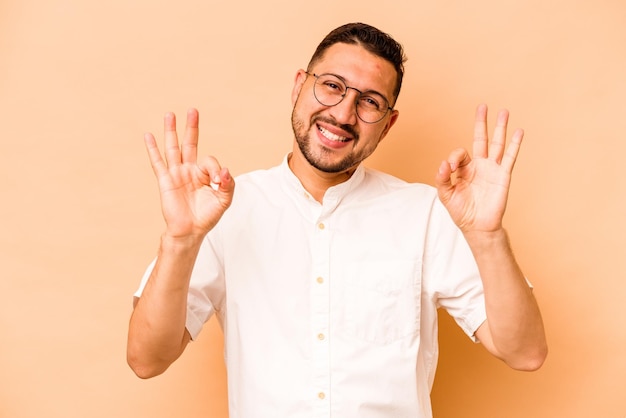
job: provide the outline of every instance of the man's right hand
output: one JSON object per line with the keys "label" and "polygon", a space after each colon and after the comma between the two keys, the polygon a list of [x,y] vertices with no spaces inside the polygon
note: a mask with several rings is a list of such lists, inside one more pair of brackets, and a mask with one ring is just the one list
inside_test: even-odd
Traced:
{"label": "man's right hand", "polygon": [[163,158],[152,134],[145,134],[145,143],[160,190],[162,210],[167,227],[161,238],[161,244],[155,265],[136,305],[130,320],[127,353],[128,363],[139,377],[148,378],[162,373],[181,355],[190,339],[190,334],[186,329],[187,303],[189,282],[198,252],[204,237],[217,223],[231,203],[234,191],[234,181],[227,169],[221,167],[217,160],[211,157],[197,160],[198,128],[198,113],[194,108],[187,112],[187,122],[183,140],[180,145],[177,136],[175,115],[171,113],[165,115],[165,145]]}
{"label": "man's right hand", "polygon": [[176,116],[172,113],[167,113],[164,118],[165,145],[163,158],[153,135],[148,132],[144,137],[151,164],[159,185],[162,210],[166,226],[165,236],[173,239],[202,238],[215,226],[232,201],[235,183],[227,168],[222,168],[217,160],[212,157],[197,158],[198,130],[199,115],[197,109],[190,109],[187,113],[187,121],[182,146],[179,142],[176,127]]}

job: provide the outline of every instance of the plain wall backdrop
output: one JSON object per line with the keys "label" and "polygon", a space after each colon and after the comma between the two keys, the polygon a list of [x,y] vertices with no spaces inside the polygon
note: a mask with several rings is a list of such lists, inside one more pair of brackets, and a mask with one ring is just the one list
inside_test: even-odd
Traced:
{"label": "plain wall backdrop", "polygon": [[457,146],[471,147],[474,106],[487,102],[493,116],[500,107],[511,110],[511,127],[523,127],[527,133],[516,168],[505,223],[523,271],[533,283],[546,323],[550,352],[543,369],[534,373],[514,372],[469,341],[444,313],[441,317],[441,360],[433,394],[436,418],[596,417],[626,417],[626,333],[625,318],[626,282],[624,157],[626,150],[626,4],[621,0],[574,1],[514,0],[298,1],[111,0],[106,2],[75,0],[1,0],[0,11],[0,418],[226,417],[225,373],[222,356],[222,335],[214,319],[208,323],[202,335],[164,375],[148,381],[137,379],[125,363],[125,345],[132,295],[147,264],[155,255],[162,226],[157,187],[143,146],[143,132],[150,131],[162,140],[162,114],[174,110],[183,124],[186,108],[198,107],[201,121],[201,153],[214,155],[235,174],[276,165],[291,148],[290,93],[296,70],[305,66],[316,45],[329,30],[348,21],[364,21],[389,32],[405,46],[408,57],[404,87],[397,106],[401,118],[367,164],[409,180],[432,184],[438,164]]}

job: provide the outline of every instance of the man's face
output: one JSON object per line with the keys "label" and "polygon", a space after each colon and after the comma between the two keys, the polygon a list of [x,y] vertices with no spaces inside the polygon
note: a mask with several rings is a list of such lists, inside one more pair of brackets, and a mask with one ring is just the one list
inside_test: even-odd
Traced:
{"label": "man's face", "polygon": [[[398,115],[397,111],[389,111],[382,120],[376,123],[365,123],[356,114],[356,100],[359,93],[353,89],[348,89],[345,98],[338,104],[331,107],[320,104],[314,96],[315,77],[301,70],[297,74],[292,96],[293,105],[292,124],[295,137],[298,147],[294,152],[300,152],[309,164],[320,171],[328,173],[342,173],[355,167],[373,152],[395,122]],[[328,48],[321,60],[315,64],[310,73],[320,74],[331,73],[343,79],[346,85],[362,91],[375,91],[381,93],[390,103],[394,103],[393,93],[397,75],[392,64],[357,45],[338,43]]]}

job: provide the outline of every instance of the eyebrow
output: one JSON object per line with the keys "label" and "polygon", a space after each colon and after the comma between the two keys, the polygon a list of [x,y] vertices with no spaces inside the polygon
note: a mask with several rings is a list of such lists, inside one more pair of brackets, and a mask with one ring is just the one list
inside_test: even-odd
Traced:
{"label": "eyebrow", "polygon": [[377,94],[381,96],[387,101],[389,107],[390,106],[391,108],[391,103],[389,99],[383,94],[376,90],[372,89],[370,89],[362,91],[353,86],[349,86],[345,78],[342,76],[338,74],[327,72],[329,73],[322,73],[319,75],[323,75],[325,74],[334,76],[340,79],[345,85],[346,83],[346,87],[349,87],[358,91],[362,94],[369,93],[373,93]]}

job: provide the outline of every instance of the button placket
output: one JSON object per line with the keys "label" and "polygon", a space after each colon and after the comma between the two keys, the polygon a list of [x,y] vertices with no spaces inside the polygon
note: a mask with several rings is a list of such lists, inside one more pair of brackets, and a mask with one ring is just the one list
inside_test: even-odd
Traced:
{"label": "button placket", "polygon": [[329,290],[328,285],[330,258],[329,223],[324,219],[318,219],[315,223],[311,246],[312,257],[311,296],[311,325],[310,329],[313,358],[312,363],[313,367],[313,390],[319,402],[320,413],[327,416],[330,410],[329,395],[330,385],[329,320]]}

